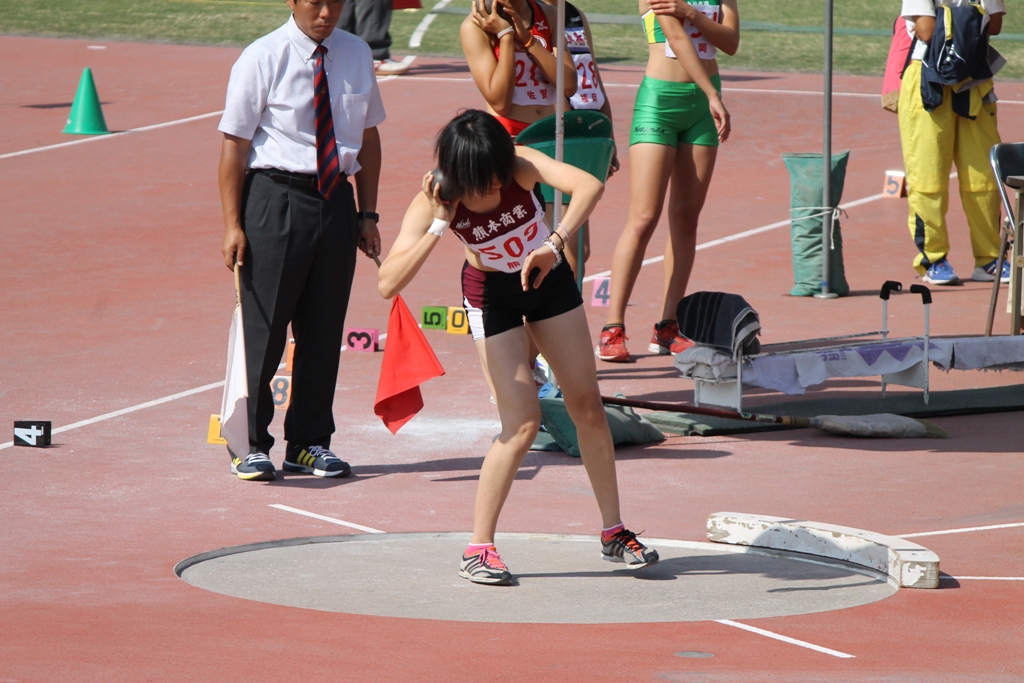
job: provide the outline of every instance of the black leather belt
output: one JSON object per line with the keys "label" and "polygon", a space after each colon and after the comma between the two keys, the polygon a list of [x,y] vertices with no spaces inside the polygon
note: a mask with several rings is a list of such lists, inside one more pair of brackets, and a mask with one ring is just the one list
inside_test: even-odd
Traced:
{"label": "black leather belt", "polygon": [[[290,186],[318,189],[318,183],[317,176],[313,174],[306,174],[286,171],[275,169],[255,169],[255,172],[266,176],[276,183],[278,183]],[[347,175],[342,172],[341,177],[343,181],[346,179]]]}

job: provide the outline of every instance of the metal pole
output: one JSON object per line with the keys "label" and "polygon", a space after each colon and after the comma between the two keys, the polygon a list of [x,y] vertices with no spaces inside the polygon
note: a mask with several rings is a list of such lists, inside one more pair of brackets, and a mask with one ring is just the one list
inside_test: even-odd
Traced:
{"label": "metal pole", "polygon": [[[563,161],[564,133],[564,113],[565,109],[564,84],[565,80],[563,62],[566,48],[565,43],[565,0],[558,0],[557,5],[556,37],[557,59],[556,95],[555,114],[556,121],[555,134],[555,160]],[[562,218],[562,193],[556,187],[554,191],[553,225],[550,226],[552,230],[556,229]]]}
{"label": "metal pole", "polygon": [[824,78],[823,165],[824,169],[823,180],[823,200],[821,206],[824,213],[822,217],[822,265],[821,292],[815,295],[816,298],[835,298],[838,296],[830,291],[829,261],[831,248],[831,234],[833,222],[833,209],[831,195],[831,140],[832,108],[832,81],[833,61],[832,57],[833,37],[833,0],[825,0],[824,51]]}

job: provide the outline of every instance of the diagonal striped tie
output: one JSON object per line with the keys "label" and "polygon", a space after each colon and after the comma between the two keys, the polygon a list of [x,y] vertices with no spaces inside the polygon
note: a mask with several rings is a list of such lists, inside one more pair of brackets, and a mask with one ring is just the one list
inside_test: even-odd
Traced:
{"label": "diagonal striped tie", "polygon": [[324,56],[328,49],[319,44],[315,52],[314,77],[314,107],[315,111],[318,190],[325,200],[329,200],[332,194],[341,182],[337,145],[332,117],[329,89],[324,66]]}

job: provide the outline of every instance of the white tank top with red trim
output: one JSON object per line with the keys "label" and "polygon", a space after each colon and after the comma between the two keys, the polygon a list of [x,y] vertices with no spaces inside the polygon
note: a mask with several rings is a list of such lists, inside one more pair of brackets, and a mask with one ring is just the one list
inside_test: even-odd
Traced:
{"label": "white tank top with red trim", "polygon": [[[514,86],[512,103],[518,105],[553,105],[556,100],[555,86],[548,81],[542,71],[523,49],[516,42],[514,65]],[[535,0],[527,0],[533,15],[533,23],[530,28],[531,34],[548,52],[553,52],[551,27],[548,25],[547,18],[540,6]],[[500,56],[500,46],[496,44],[493,49],[496,58]]]}

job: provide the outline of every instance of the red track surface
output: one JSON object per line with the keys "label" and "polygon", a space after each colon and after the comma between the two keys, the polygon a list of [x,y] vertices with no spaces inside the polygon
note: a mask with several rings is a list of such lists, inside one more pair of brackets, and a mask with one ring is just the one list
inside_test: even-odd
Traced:
{"label": "red track surface", "polygon": [[[336,404],[338,451],[353,464],[354,477],[336,482],[294,476],[265,486],[231,478],[223,449],[205,444],[207,419],[220,406],[217,388],[55,435],[56,449],[4,448],[0,506],[0,681],[448,680],[481,675],[505,680],[832,681],[1024,681],[1024,581],[944,580],[940,591],[902,590],[888,600],[845,611],[756,621],[762,628],[856,656],[842,660],[715,623],[591,626],[506,626],[390,619],[306,611],[224,597],[186,585],[171,569],[186,556],[220,547],[279,538],[340,533],[340,527],[269,508],[275,502],[392,532],[469,530],[478,463],[497,423],[468,338],[434,332],[428,336],[449,374],[425,386],[426,410],[394,438],[371,415],[380,354],[345,353]],[[233,296],[231,277],[220,262],[217,117],[3,159],[6,154],[78,139],[60,134],[83,67],[92,67],[110,129],[124,130],[217,112],[237,49],[5,38],[0,40],[0,236],[0,426],[18,419],[47,419],[59,427],[220,381]],[[672,437],[658,447],[621,449],[619,473],[627,522],[654,537],[702,540],[706,514],[726,510],[803,518],[896,534],[1024,522],[1018,412],[937,420],[952,434],[949,440],[864,442],[804,431],[708,439]],[[833,301],[788,298],[791,275],[786,227],[700,251],[691,288],[739,292],[760,312],[767,342],[878,329],[877,287],[885,278],[914,283],[904,201],[884,199],[857,206],[843,222],[847,274],[856,296]],[[723,79],[736,133],[722,149],[701,227],[701,244],[788,218],[789,186],[780,153],[821,150],[820,96],[791,91],[820,91],[820,76],[732,72]],[[387,245],[431,158],[432,134],[460,108],[481,105],[465,70],[457,63],[419,59],[411,75],[380,84],[390,118],[381,128],[386,150],[380,210]],[[598,519],[580,462],[557,454],[530,454],[501,521],[506,532],[596,533]],[[878,78],[836,77],[834,149],[852,149],[844,202],[877,195],[886,169],[902,166],[895,118],[877,105]],[[915,539],[937,552],[950,577],[1021,577],[1023,527]],[[676,378],[669,359],[641,355],[636,365],[600,367],[603,390],[651,399],[690,400],[692,386]],[[932,334],[975,334],[983,331],[989,286],[933,289]],[[458,304],[459,247],[448,239],[405,295],[411,307]],[[627,164],[608,186],[595,226],[590,273],[605,270],[628,207]],[[660,304],[660,263],[644,268],[628,315],[634,351],[641,351]],[[385,330],[389,304],[376,294],[374,267],[361,264],[347,324]],[[625,141],[638,69],[607,67],[618,138]],[[916,297],[896,296],[889,306],[894,334],[918,334],[922,311]],[[967,275],[972,267],[964,217],[955,206],[950,210],[954,268]],[[1017,382],[1013,375],[932,373],[935,389]],[[1000,109],[1001,129],[1009,140],[1024,122],[1024,105],[1008,102]],[[825,392],[876,391],[872,381],[832,383]],[[1024,84],[999,84],[1002,100],[1024,101]],[[679,651],[713,652],[712,659],[680,659]],[[592,333],[603,324],[603,309],[589,310]],[[664,230],[653,241],[647,256],[660,254]],[[1006,333],[1008,318],[1000,312],[995,330]]]}

